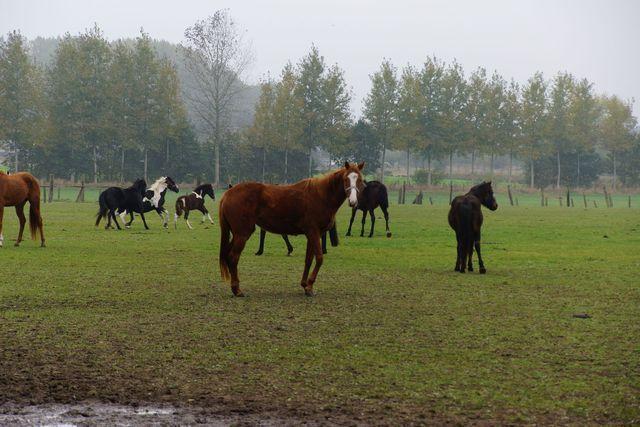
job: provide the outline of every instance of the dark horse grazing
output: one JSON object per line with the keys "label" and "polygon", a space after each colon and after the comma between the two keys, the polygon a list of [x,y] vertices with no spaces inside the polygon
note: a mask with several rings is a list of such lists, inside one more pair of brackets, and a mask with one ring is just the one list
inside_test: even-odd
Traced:
{"label": "dark horse grazing", "polygon": [[[165,196],[167,189],[172,191],[178,193],[179,189],[172,178],[167,176],[158,178],[146,191],[143,198],[142,213],[146,213],[155,210],[160,217],[165,228],[168,228],[168,222],[169,212],[164,208]],[[134,211],[129,210],[131,220],[124,225],[129,228],[134,219]],[[124,224],[127,210],[125,210],[119,213]]]}
{"label": "dark horse grazing", "polygon": [[[347,197],[351,206],[355,206],[357,202],[357,194],[364,186],[361,172],[365,163],[353,164],[346,162],[345,166],[320,178],[310,178],[291,185],[273,185],[251,182],[239,184],[228,190],[222,197],[219,208],[219,219],[221,230],[221,241],[219,259],[222,278],[231,282],[231,288],[234,296],[244,296],[239,285],[238,262],[247,240],[255,230],[256,225],[272,233],[292,235],[304,234],[307,238],[307,246],[304,269],[301,284],[307,296],[313,295],[313,287],[319,270],[323,262],[323,256],[320,243],[320,235],[334,224],[336,212]],[[314,255],[315,263],[313,271],[308,275]]]}
{"label": "dark horse grazing", "polygon": [[98,226],[102,218],[108,217],[108,222],[104,229],[111,229],[111,218],[115,223],[119,231],[121,228],[116,218],[116,211],[120,212],[127,211],[140,213],[145,229],[148,229],[142,208],[143,202],[143,197],[146,191],[146,182],[142,179],[137,179],[132,186],[125,189],[118,187],[112,187],[108,188],[101,193],[99,197],[99,210],[96,216],[96,221],[95,225]]}
{"label": "dark horse grazing", "polygon": [[203,215],[202,224],[207,216],[212,225],[214,223],[205,205],[204,195],[208,195],[213,200],[215,200],[215,194],[212,184],[201,184],[193,190],[191,194],[181,196],[177,199],[175,204],[174,225],[177,230],[177,219],[184,213],[185,220],[189,229],[193,229],[188,219],[190,210],[199,210]]}
{"label": "dark horse grazing", "polygon": [[357,210],[363,210],[362,223],[362,227],[360,236],[364,237],[364,228],[366,220],[367,212],[369,212],[371,220],[371,229],[368,237],[372,237],[374,232],[375,220],[374,210],[379,206],[383,212],[386,224],[386,233],[387,237],[391,237],[391,233],[388,225],[389,218],[387,209],[389,205],[388,198],[387,189],[385,185],[378,181],[365,182],[365,188],[358,196],[358,202],[357,206],[352,208],[352,214],[346,236],[350,236],[352,226]]}
{"label": "dark horse grazing", "polygon": [[[329,233],[331,245],[335,247],[339,245],[337,230],[334,222],[333,226],[329,229]],[[264,241],[266,236],[266,232],[263,228],[260,231],[260,237],[259,248],[255,255],[262,255],[264,251]],[[287,257],[293,252],[293,247],[290,242],[287,235],[283,233],[282,237],[287,247]],[[323,254],[327,254],[326,244],[326,240],[327,232],[323,232],[321,240],[322,246],[322,250]]]}
{"label": "dark horse grazing", "polygon": [[481,204],[494,212],[498,207],[497,203],[494,197],[491,182],[484,182],[471,188],[467,194],[455,197],[452,201],[448,217],[449,224],[456,234],[457,242],[457,258],[455,267],[455,271],[465,273],[465,265],[468,259],[468,271],[473,271],[472,259],[474,246],[477,253],[479,266],[479,272],[483,275],[486,271],[481,255],[480,239],[481,241],[481,228],[483,221],[483,217],[481,209]]}
{"label": "dark horse grazing", "polygon": [[43,229],[43,223],[40,211],[40,189],[37,179],[30,174],[25,172],[8,175],[0,170],[0,247],[3,247],[3,235],[2,231],[4,208],[14,206],[18,217],[20,226],[18,237],[14,246],[18,246],[22,240],[26,220],[23,209],[27,201],[30,203],[29,215],[29,225],[32,239],[35,239],[37,230],[39,230],[41,243],[41,247],[45,247],[45,241]]}

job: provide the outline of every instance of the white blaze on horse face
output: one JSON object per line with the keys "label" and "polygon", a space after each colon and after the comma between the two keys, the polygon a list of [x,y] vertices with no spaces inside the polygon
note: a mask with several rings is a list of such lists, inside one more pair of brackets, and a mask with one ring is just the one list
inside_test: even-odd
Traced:
{"label": "white blaze on horse face", "polygon": [[348,193],[350,207],[353,207],[357,205],[357,192],[356,185],[358,177],[358,173],[353,172],[348,175],[348,177],[350,181],[349,194]]}

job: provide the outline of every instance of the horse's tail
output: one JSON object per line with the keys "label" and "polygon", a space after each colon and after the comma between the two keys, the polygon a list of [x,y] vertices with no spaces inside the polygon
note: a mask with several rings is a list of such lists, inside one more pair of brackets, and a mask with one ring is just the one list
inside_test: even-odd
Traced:
{"label": "horse's tail", "polygon": [[460,204],[460,224],[462,231],[463,247],[465,254],[468,254],[473,245],[473,240],[474,240],[472,224],[473,209],[471,205],[464,203]]}
{"label": "horse's tail", "polygon": [[105,194],[104,192],[100,194],[99,199],[99,209],[96,215],[96,219],[95,226],[98,226],[101,220],[101,219],[106,218],[108,211],[108,207],[105,198]]}
{"label": "horse's tail", "polygon": [[221,202],[219,209],[219,222],[221,230],[221,241],[220,246],[219,261],[221,276],[223,280],[228,282],[231,278],[228,265],[228,257],[231,249],[230,238],[230,226],[223,212],[223,202]]}
{"label": "horse's tail", "polygon": [[175,210],[176,218],[181,216],[183,214],[184,208],[184,196],[182,196],[178,198],[175,203]]}
{"label": "horse's tail", "polygon": [[35,240],[37,231],[40,230],[42,244],[44,247],[44,242],[43,223],[40,211],[40,187],[36,179],[29,175],[26,181],[29,188],[29,202],[30,206],[29,213],[29,226],[32,240]]}

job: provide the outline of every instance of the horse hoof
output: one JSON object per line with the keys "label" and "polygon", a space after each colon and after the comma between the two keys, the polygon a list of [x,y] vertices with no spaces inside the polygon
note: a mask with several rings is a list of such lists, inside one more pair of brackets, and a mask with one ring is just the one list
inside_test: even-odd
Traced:
{"label": "horse hoof", "polygon": [[257,256],[259,256],[263,254],[263,252],[259,251],[254,254]]}
{"label": "horse hoof", "polygon": [[245,294],[242,292],[238,292],[238,293],[233,295],[233,297],[245,297]]}
{"label": "horse hoof", "polygon": [[482,274],[486,274],[486,269],[484,268],[480,268],[479,273]]}
{"label": "horse hoof", "polygon": [[391,232],[387,232],[386,237],[388,238],[392,237],[392,236]]}
{"label": "horse hoof", "polygon": [[464,272],[466,271],[461,269],[458,271],[462,274],[466,273]]}
{"label": "horse hoof", "polygon": [[469,269],[468,267],[468,271],[470,272],[473,272],[474,270],[474,269],[470,267]]}
{"label": "horse hoof", "polygon": [[19,247],[19,243],[17,241],[14,245],[14,247]]}
{"label": "horse hoof", "polygon": [[314,295],[314,294],[313,290],[311,290],[305,289],[305,296],[309,297],[313,297]]}

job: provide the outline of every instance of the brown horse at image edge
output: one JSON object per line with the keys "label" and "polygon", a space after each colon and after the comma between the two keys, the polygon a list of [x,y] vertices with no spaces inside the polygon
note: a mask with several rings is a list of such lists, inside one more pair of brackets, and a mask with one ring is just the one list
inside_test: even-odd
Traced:
{"label": "brown horse at image edge", "polygon": [[[307,296],[313,296],[313,287],[323,260],[320,238],[321,234],[331,228],[335,222],[335,214],[346,199],[353,208],[358,202],[357,196],[364,188],[362,172],[365,163],[353,164],[346,162],[344,167],[319,178],[310,178],[291,185],[274,185],[251,182],[237,184],[224,193],[219,206],[219,219],[221,231],[221,241],[219,259],[221,274],[223,279],[231,282],[231,288],[234,296],[243,296],[240,286],[237,267],[240,256],[248,239],[255,230],[256,225],[269,232],[284,235],[297,235],[304,234],[307,238],[307,244],[305,262],[301,284]],[[315,265],[313,271],[309,274],[312,261],[315,256]]]}
{"label": "brown horse at image edge", "polygon": [[15,206],[16,213],[18,217],[20,226],[18,236],[16,240],[15,246],[18,246],[22,240],[26,219],[24,213],[24,206],[28,201],[30,205],[29,214],[29,222],[31,237],[35,240],[37,231],[40,231],[41,246],[45,247],[45,241],[43,229],[43,223],[40,211],[40,187],[36,178],[29,173],[23,172],[9,175],[0,171],[0,247],[3,247],[3,216],[5,207]]}

